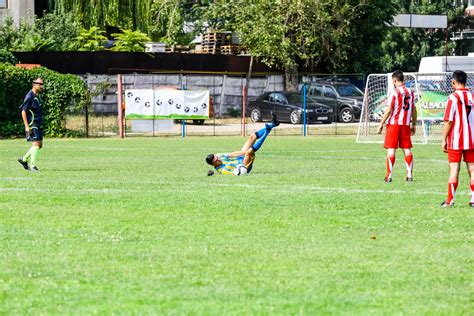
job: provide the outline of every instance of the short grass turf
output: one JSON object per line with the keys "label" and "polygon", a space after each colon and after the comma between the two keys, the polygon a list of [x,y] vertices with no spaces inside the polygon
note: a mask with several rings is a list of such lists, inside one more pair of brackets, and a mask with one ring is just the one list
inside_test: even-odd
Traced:
{"label": "short grass turf", "polygon": [[439,204],[445,197],[448,178],[446,157],[437,145],[419,145],[414,148],[414,183],[405,183],[403,155],[398,151],[393,183],[384,184],[385,152],[380,144],[356,144],[353,137],[284,137],[271,135],[258,153],[252,174],[248,176],[206,176],[205,155],[212,152],[228,152],[240,149],[245,139],[241,137],[221,137],[94,139],[46,139],[40,157],[40,174],[26,172],[16,160],[30,147],[22,140],[0,140],[0,314],[190,314],[201,315],[334,314],[359,315],[413,314],[472,315],[474,308],[474,276],[473,209],[469,208],[468,176],[463,165],[455,208],[439,208]]}

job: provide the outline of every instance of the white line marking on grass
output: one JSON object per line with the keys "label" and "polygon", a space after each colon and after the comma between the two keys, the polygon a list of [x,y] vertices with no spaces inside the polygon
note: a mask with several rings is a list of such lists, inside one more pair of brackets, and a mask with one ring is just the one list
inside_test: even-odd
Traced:
{"label": "white line marking on grass", "polygon": [[[213,187],[217,186],[224,187],[230,187],[260,189],[267,189],[273,191],[291,192],[292,191],[316,191],[319,193],[346,193],[351,194],[355,193],[376,194],[404,194],[411,193],[423,195],[445,195],[446,192],[403,190],[362,189],[357,189],[330,187],[308,186],[273,186],[265,185],[243,184],[234,183],[230,184],[214,183]],[[24,188],[0,188],[0,192],[10,192],[21,191],[49,193],[59,192],[88,193],[156,193],[156,190],[115,189],[108,188],[100,189],[46,189]],[[195,192],[198,188],[195,186],[191,188],[181,188],[178,192]],[[176,192],[176,188],[166,188],[160,187],[158,192]],[[471,193],[458,191],[456,195],[466,195]],[[202,186],[207,186],[207,184],[203,184]]]}
{"label": "white line marking on grass", "polygon": [[[0,191],[8,192],[9,191],[16,191],[39,192],[44,193],[65,192],[69,192],[78,193],[82,192],[87,193],[141,193],[146,192],[148,191],[142,190],[119,189],[45,189],[25,188],[0,188]],[[154,192],[149,190],[148,192],[152,192]]]}
{"label": "white line marking on grass", "polygon": [[[293,186],[289,187],[281,186],[275,187],[277,186],[258,185],[233,183],[235,184],[216,184],[213,186],[246,188],[261,189],[268,189],[274,191],[278,191],[289,192],[297,190],[300,191],[316,191],[320,193],[348,193],[352,194],[357,193],[364,193],[368,194],[373,193],[378,194],[382,193],[393,194],[404,194],[411,193],[427,195],[442,195],[446,194],[445,192],[423,191],[415,191],[411,190],[407,191],[397,190],[389,190],[391,191],[383,190],[359,189],[337,188],[328,188],[312,186]],[[23,188],[0,188],[0,192],[36,192],[51,193],[58,192],[89,193],[156,193],[156,190],[144,190],[122,189],[45,189]],[[175,188],[159,188],[160,192],[169,191],[176,192]],[[193,192],[197,189],[183,188],[179,191],[188,192]],[[456,192],[456,194],[460,195],[468,194],[463,192]]]}
{"label": "white line marking on grass", "polygon": [[[377,160],[384,161],[386,157],[384,156],[370,157],[350,156],[314,156],[314,158],[331,159],[344,159],[365,160]],[[415,156],[416,161],[430,162],[439,163],[443,163],[448,164],[447,160],[432,159],[428,159],[418,158],[418,160]],[[292,157],[293,160],[297,157]],[[307,158],[302,157],[305,159]]]}
{"label": "white line marking on grass", "polygon": [[[236,187],[266,189],[277,190],[281,190],[285,192],[290,192],[293,190],[303,190],[316,191],[324,193],[376,193],[399,194],[403,194],[412,193],[426,195],[445,195],[447,192],[422,191],[406,190],[408,191],[398,190],[392,190],[370,189],[358,189],[340,188],[336,188],[312,186],[272,186],[263,185],[241,184],[213,184],[213,186]],[[467,194],[462,192],[456,192],[456,194]]]}
{"label": "white line marking on grass", "polygon": [[[447,192],[415,190],[411,187],[406,190],[360,189],[330,187],[310,186],[276,186],[252,184],[234,183],[217,183],[213,186],[227,187],[259,189],[286,192],[286,193],[294,191],[316,191],[319,193],[339,193],[358,194],[362,193],[369,194],[404,194],[411,193],[425,195],[445,195]],[[67,189],[59,189],[15,188],[0,188],[0,192],[31,192],[54,193],[54,192],[91,193],[156,193],[156,189],[150,190],[142,189],[138,190],[132,189],[116,189],[112,188],[94,189],[77,189],[73,188]],[[204,186],[208,187],[208,183],[188,188],[184,187],[179,189],[179,192],[188,192],[192,193]],[[159,186],[161,187],[157,189],[161,192],[176,192],[176,188],[172,187],[168,188]],[[465,195],[470,194],[469,192],[457,191],[456,195]],[[169,182],[165,183],[154,183],[157,184],[173,184]],[[108,182],[113,183],[116,181],[109,181]]]}
{"label": "white line marking on grass", "polygon": [[305,151],[303,152],[314,153],[335,153],[342,152],[360,152],[364,153],[371,152],[376,152],[380,153],[381,152],[379,149],[375,150],[371,150],[355,149],[342,149],[340,150],[313,150]]}

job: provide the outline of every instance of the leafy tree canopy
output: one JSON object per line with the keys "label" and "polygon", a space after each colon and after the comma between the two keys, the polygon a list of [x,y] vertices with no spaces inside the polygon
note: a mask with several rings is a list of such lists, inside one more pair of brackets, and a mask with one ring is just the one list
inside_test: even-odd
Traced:
{"label": "leafy tree canopy", "polygon": [[[384,54],[380,62],[380,69],[383,71],[390,71],[394,69],[401,69],[405,71],[417,71],[419,63],[422,57],[429,56],[442,56],[446,54],[446,30],[442,29],[400,28],[390,28],[386,33],[381,44]],[[468,21],[464,16],[465,5],[461,2],[449,0],[432,1],[426,0],[414,0],[410,1],[404,0],[397,0],[397,12],[408,14],[439,14],[448,16],[448,35],[461,30],[466,27]],[[464,44],[460,42],[456,43],[449,40],[448,45],[448,54],[461,53],[456,47]]]}
{"label": "leafy tree canopy", "polygon": [[79,33],[81,24],[77,21],[72,13],[49,13],[40,18],[31,16],[26,19],[21,20],[18,27],[15,27],[12,17],[8,17],[0,27],[0,47],[17,51],[62,51],[71,49],[74,44],[75,38]]}

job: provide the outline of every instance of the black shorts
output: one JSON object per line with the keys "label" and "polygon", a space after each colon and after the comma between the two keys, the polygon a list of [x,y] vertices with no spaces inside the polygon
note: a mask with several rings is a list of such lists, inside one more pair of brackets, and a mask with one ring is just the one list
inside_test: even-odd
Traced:
{"label": "black shorts", "polygon": [[30,133],[26,135],[26,139],[28,142],[35,141],[42,141],[43,139],[43,132],[41,128],[42,127],[34,126],[34,125],[30,127]]}

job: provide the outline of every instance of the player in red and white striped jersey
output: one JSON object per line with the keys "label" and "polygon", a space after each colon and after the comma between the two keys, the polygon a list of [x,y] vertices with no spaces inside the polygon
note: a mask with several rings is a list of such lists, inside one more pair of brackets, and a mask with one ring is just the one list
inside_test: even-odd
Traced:
{"label": "player in red and white striped jersey", "polygon": [[448,182],[448,194],[447,198],[440,206],[453,206],[455,193],[458,185],[461,157],[463,157],[466,163],[470,179],[471,196],[469,205],[474,208],[474,112],[472,110],[474,95],[466,89],[467,74],[459,69],[453,72],[452,86],[455,90],[449,97],[446,106],[444,118],[445,123],[444,127],[442,148],[444,152],[448,153],[448,159],[450,170],[450,174]]}
{"label": "player in red and white striped jersey", "polygon": [[415,99],[413,91],[406,87],[404,83],[404,75],[402,71],[398,70],[393,72],[392,77],[392,82],[394,85],[394,90],[389,93],[386,110],[382,118],[378,130],[378,134],[382,133],[384,124],[387,120],[386,132],[384,146],[387,150],[387,156],[386,161],[387,171],[384,180],[387,183],[392,181],[392,172],[395,161],[395,152],[398,147],[402,148],[405,156],[406,168],[407,172],[406,177],[406,181],[413,181],[413,156],[411,150],[412,146],[411,137],[416,131],[417,114],[415,104]]}

